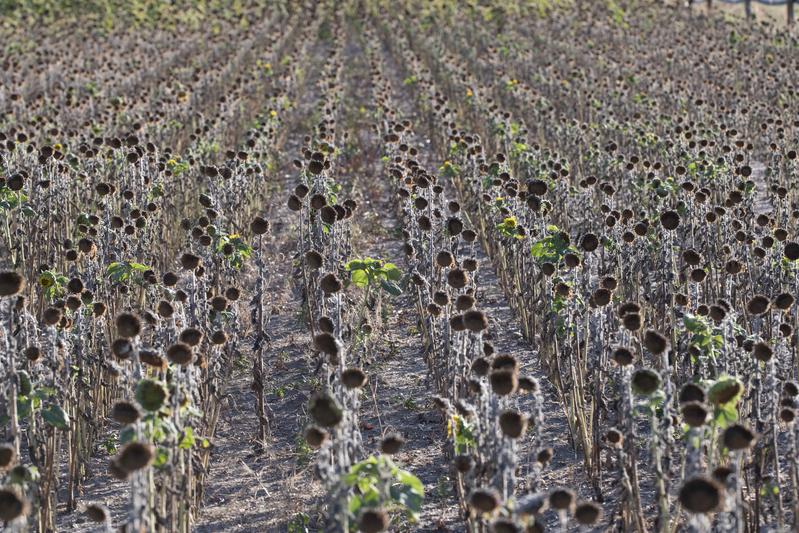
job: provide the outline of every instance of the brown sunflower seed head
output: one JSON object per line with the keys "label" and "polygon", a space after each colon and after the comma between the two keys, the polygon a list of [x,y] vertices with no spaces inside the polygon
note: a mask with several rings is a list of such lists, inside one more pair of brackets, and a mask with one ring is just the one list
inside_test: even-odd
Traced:
{"label": "brown sunflower seed head", "polygon": [[363,387],[366,383],[367,379],[366,373],[362,370],[358,368],[347,368],[342,372],[341,377],[342,384],[349,389],[354,389]]}
{"label": "brown sunflower seed head", "polygon": [[487,329],[488,327],[488,317],[483,311],[475,309],[469,309],[463,315],[463,323],[466,328],[467,329],[473,332],[478,333]]}
{"label": "brown sunflower seed head", "polygon": [[521,413],[515,410],[504,410],[499,417],[499,424],[502,431],[505,436],[511,439],[518,439],[524,434],[527,428],[528,418]]}
{"label": "brown sunflower seed head", "polygon": [[597,249],[599,245],[599,240],[597,236],[592,233],[586,233],[582,238],[580,242],[580,247],[586,252],[591,252]]}
{"label": "brown sunflower seed head", "polygon": [[97,302],[93,304],[93,308],[92,310],[95,317],[100,317],[104,315],[107,309],[107,305],[102,302]]}
{"label": "brown sunflower seed head", "polygon": [[675,230],[679,226],[680,222],[680,216],[676,211],[668,210],[660,214],[660,221],[663,228],[670,231]]}
{"label": "brown sunflower seed head", "polygon": [[226,343],[228,339],[227,334],[222,330],[215,330],[210,337],[211,343],[215,345],[221,345]]}
{"label": "brown sunflower seed head", "polygon": [[380,445],[381,453],[388,455],[393,455],[398,453],[404,445],[406,441],[404,437],[398,433],[392,433],[383,438]]}
{"label": "brown sunflower seed head", "polygon": [[527,392],[534,393],[540,390],[540,385],[538,381],[535,377],[531,376],[519,376],[519,389]]}
{"label": "brown sunflower seed head", "polygon": [[501,355],[497,355],[492,359],[491,364],[492,369],[498,370],[501,369],[508,369],[513,371],[518,372],[519,368],[519,363],[518,359],[514,356],[510,354],[503,354]]}
{"label": "brown sunflower seed head", "polygon": [[492,488],[477,488],[472,491],[469,497],[469,504],[472,509],[480,513],[492,513],[500,506],[501,502],[499,494]]}
{"label": "brown sunflower seed head", "polygon": [[25,516],[30,512],[30,505],[27,499],[21,491],[15,487],[7,486],[0,488],[0,520],[7,523],[15,520],[20,517]]}
{"label": "brown sunflower seed head", "polygon": [[214,311],[219,312],[223,312],[227,309],[228,305],[228,300],[223,296],[219,295],[212,298],[210,303]]}
{"label": "brown sunflower seed head", "polygon": [[644,343],[647,349],[654,355],[661,355],[668,347],[668,340],[665,336],[653,329],[647,329],[644,335]]}
{"label": "brown sunflower seed head", "polygon": [[269,221],[262,217],[258,216],[251,221],[250,225],[250,229],[253,234],[257,235],[261,235],[265,234],[269,231],[270,225]]}
{"label": "brown sunflower seed head", "polygon": [[337,339],[332,334],[323,332],[316,335],[313,340],[314,348],[319,351],[326,354],[333,359],[337,359],[341,349],[341,345]]}
{"label": "brown sunflower seed head", "polygon": [[321,331],[325,333],[332,334],[334,333],[334,324],[331,318],[326,316],[321,316],[318,321],[318,326]]}
{"label": "brown sunflower seed head", "polygon": [[747,310],[749,314],[756,315],[760,315],[765,313],[769,310],[771,302],[766,296],[762,295],[756,295],[747,302]]}
{"label": "brown sunflower seed head", "polygon": [[167,364],[165,359],[160,355],[154,351],[149,349],[142,349],[138,351],[138,356],[141,363],[148,365],[154,368],[159,370],[163,370],[167,368]]}
{"label": "brown sunflower seed head", "polygon": [[679,403],[694,402],[705,402],[706,398],[706,393],[699,385],[692,383],[688,383],[682,387],[679,396]]}
{"label": "brown sunflower seed head", "polygon": [[453,462],[456,470],[460,473],[463,474],[467,473],[474,468],[474,460],[472,456],[468,454],[460,454],[455,457]]}
{"label": "brown sunflower seed head", "polygon": [[16,295],[23,291],[25,287],[25,281],[22,275],[13,271],[4,271],[0,273],[0,297],[7,297]]}
{"label": "brown sunflower seed head", "polygon": [[521,533],[522,529],[520,525],[515,522],[509,518],[499,517],[492,520],[490,524],[490,529],[491,533]]}
{"label": "brown sunflower seed head", "polygon": [[577,503],[574,512],[575,518],[579,524],[586,526],[591,526],[595,525],[601,521],[603,513],[602,507],[597,503],[589,501],[581,501]]}
{"label": "brown sunflower seed head", "polygon": [[26,348],[23,352],[23,354],[28,361],[32,362],[36,362],[41,358],[42,354],[40,347],[35,345],[31,345]]}
{"label": "brown sunflower seed head", "polygon": [[305,253],[305,262],[308,267],[314,270],[316,270],[322,267],[324,262],[324,258],[322,254],[315,250],[310,250]]}
{"label": "brown sunflower seed head", "polygon": [[130,340],[126,338],[118,338],[112,342],[111,347],[112,353],[118,358],[123,360],[129,358],[133,353],[133,346]]}
{"label": "brown sunflower seed head", "polygon": [[151,464],[155,456],[155,452],[154,448],[151,444],[142,442],[135,441],[126,444],[116,457],[116,461],[119,467],[125,472],[130,473],[143,469]]}
{"label": "brown sunflower seed head", "polygon": [[[473,295],[468,294],[459,295],[456,299],[456,309],[459,311],[466,311],[472,308],[475,303],[475,299]],[[463,318],[466,320],[466,317]]]}
{"label": "brown sunflower seed head", "polygon": [[116,457],[110,460],[108,469],[109,475],[113,478],[117,480],[124,481],[128,479],[130,474],[121,467]]}
{"label": "brown sunflower seed head", "polygon": [[478,357],[471,363],[471,368],[472,372],[478,376],[486,376],[490,369],[490,363],[487,358],[483,357]]}
{"label": "brown sunflower seed head", "polygon": [[623,434],[619,430],[615,428],[611,428],[606,432],[605,437],[607,441],[610,445],[614,447],[619,448],[623,445],[624,438]]}
{"label": "brown sunflower seed head", "polygon": [[116,317],[116,325],[118,334],[122,337],[127,338],[132,338],[138,336],[141,332],[142,325],[141,324],[141,320],[135,315],[131,313],[122,313]]}
{"label": "brown sunflower seed head", "polygon": [[315,425],[309,425],[304,432],[304,437],[309,446],[315,449],[319,448],[326,442],[329,437],[329,433],[324,429]]}
{"label": "brown sunflower seed head", "polygon": [[701,427],[707,422],[710,412],[709,407],[699,402],[694,401],[681,404],[681,412],[684,422],[691,427]]}
{"label": "brown sunflower seed head", "polygon": [[635,332],[640,330],[642,326],[642,319],[640,315],[636,313],[629,313],[623,316],[622,321],[624,327],[630,331]]}
{"label": "brown sunflower seed head", "polygon": [[125,401],[120,401],[115,403],[111,412],[111,417],[117,422],[121,424],[131,424],[137,421],[141,416],[141,412],[135,404]]}
{"label": "brown sunflower seed head", "polygon": [[602,307],[606,306],[610,303],[612,296],[612,291],[606,288],[599,288],[593,292],[592,297],[594,304],[598,307]]}
{"label": "brown sunflower seed head", "polygon": [[436,256],[435,260],[438,267],[443,268],[447,268],[451,267],[454,263],[454,258],[451,252],[447,251],[440,251]]}
{"label": "brown sunflower seed head", "polygon": [[17,459],[17,455],[13,444],[7,443],[2,443],[0,446],[0,471],[5,471],[9,469],[13,466]]}
{"label": "brown sunflower seed head", "polygon": [[336,293],[340,291],[343,287],[342,283],[334,273],[329,273],[321,278],[320,282],[320,286],[324,293],[328,296]]}
{"label": "brown sunflower seed head", "polygon": [[238,301],[241,296],[241,290],[237,287],[231,286],[226,288],[224,297],[230,302]]}
{"label": "brown sunflower seed head", "polygon": [[84,514],[88,517],[90,521],[98,523],[104,523],[110,521],[110,512],[108,508],[104,505],[97,503],[93,503],[87,505],[84,510]]}
{"label": "brown sunflower seed head", "polygon": [[379,533],[388,529],[391,520],[385,510],[378,508],[369,508],[361,512],[358,522],[358,530],[364,533]]}
{"label": "brown sunflower seed head", "polygon": [[734,471],[731,467],[722,465],[717,467],[713,470],[712,474],[712,478],[724,486],[727,482],[729,478],[734,472]]}
{"label": "brown sunflower seed head", "polygon": [[178,276],[172,272],[168,272],[163,275],[162,279],[164,284],[169,287],[175,286],[179,280]]}
{"label": "brown sunflower seed head", "polygon": [[631,365],[634,361],[634,355],[632,351],[628,348],[623,346],[619,346],[614,349],[611,356],[615,363],[621,366],[626,366]]}
{"label": "brown sunflower seed head", "polygon": [[509,369],[500,369],[496,370],[492,370],[489,375],[489,381],[493,392],[499,396],[506,396],[515,392],[518,387],[518,376],[516,371]]}
{"label": "brown sunflower seed head", "polygon": [[156,310],[159,315],[164,318],[171,318],[174,314],[174,309],[173,305],[169,302],[165,300],[161,300],[158,304]]}
{"label": "brown sunflower seed head", "polygon": [[573,491],[567,488],[556,488],[549,493],[549,504],[551,508],[560,511],[571,511],[575,504],[575,495]]}
{"label": "brown sunflower seed head", "polygon": [[661,380],[660,375],[654,370],[645,368],[636,370],[631,377],[631,385],[634,392],[639,395],[648,396],[657,391],[660,386]]}
{"label": "brown sunflower seed head", "polygon": [[759,341],[753,344],[752,352],[753,356],[758,360],[762,362],[766,362],[770,360],[773,355],[773,351],[771,347],[765,341]]}
{"label": "brown sunflower seed head", "polygon": [[333,427],[339,424],[343,417],[342,408],[332,396],[326,393],[317,393],[311,399],[309,405],[309,413],[316,423],[325,428]]}
{"label": "brown sunflower seed head", "polygon": [[473,258],[466,258],[462,261],[461,265],[464,270],[468,272],[473,272],[477,271],[478,267],[478,263],[477,259]]}
{"label": "brown sunflower seed head", "polygon": [[701,475],[689,479],[684,482],[679,492],[679,500],[685,510],[691,513],[700,514],[710,513],[718,510],[721,505],[723,496],[724,489],[719,482],[707,476]]}
{"label": "brown sunflower seed head", "polygon": [[56,307],[49,307],[44,310],[42,317],[45,324],[50,326],[54,326],[61,321],[63,315],[62,310]]}
{"label": "brown sunflower seed head", "polygon": [[794,304],[795,300],[793,296],[789,293],[785,292],[778,295],[774,298],[774,306],[781,310],[787,310]]}
{"label": "brown sunflower seed head", "polygon": [[539,450],[536,456],[536,461],[543,466],[546,466],[550,462],[554,455],[554,451],[552,447],[547,447]]}
{"label": "brown sunflower seed head", "polygon": [[630,301],[620,303],[616,310],[616,311],[619,318],[624,318],[628,314],[640,314],[641,307],[638,303]]}
{"label": "brown sunflower seed head", "polygon": [[180,257],[180,262],[183,269],[188,270],[195,270],[199,267],[201,263],[201,259],[200,257],[190,253],[185,253]]}
{"label": "brown sunflower seed head", "polygon": [[748,449],[752,447],[756,441],[756,435],[751,430],[740,424],[733,424],[725,429],[722,438],[725,447],[731,450],[736,451]]}
{"label": "brown sunflower seed head", "polygon": [[180,333],[179,337],[179,341],[191,347],[196,347],[202,342],[203,334],[198,328],[190,327],[185,329]]}
{"label": "brown sunflower seed head", "polygon": [[194,354],[191,347],[187,344],[179,342],[170,346],[167,350],[166,355],[170,362],[178,365],[185,366],[191,363],[194,357]]}
{"label": "brown sunflower seed head", "polygon": [[436,291],[433,295],[433,302],[439,306],[444,306],[448,305],[449,301],[449,297],[445,291]]}
{"label": "brown sunflower seed head", "polygon": [[467,272],[459,268],[451,269],[447,274],[447,282],[449,286],[455,289],[461,289],[465,287],[469,282],[469,278]]}
{"label": "brown sunflower seed head", "polygon": [[466,326],[464,322],[462,314],[457,314],[450,317],[449,323],[452,330],[457,332],[466,330]]}

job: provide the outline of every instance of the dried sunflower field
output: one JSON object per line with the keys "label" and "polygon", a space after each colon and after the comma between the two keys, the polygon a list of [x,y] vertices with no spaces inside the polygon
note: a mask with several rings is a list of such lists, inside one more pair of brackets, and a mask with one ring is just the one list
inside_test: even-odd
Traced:
{"label": "dried sunflower field", "polygon": [[799,372],[797,322],[799,282],[799,42],[792,26],[675,5],[615,0],[588,3],[563,0],[1,0],[0,5],[0,520],[8,532],[540,532],[786,532],[799,530]]}

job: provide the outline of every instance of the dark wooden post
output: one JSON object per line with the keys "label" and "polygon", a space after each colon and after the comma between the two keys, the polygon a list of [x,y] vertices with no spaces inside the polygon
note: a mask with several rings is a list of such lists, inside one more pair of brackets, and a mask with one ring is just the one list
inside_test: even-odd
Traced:
{"label": "dark wooden post", "polygon": [[793,25],[795,17],[794,16],[794,0],[787,0],[787,21],[789,25]]}
{"label": "dark wooden post", "polygon": [[745,15],[747,19],[751,19],[753,15],[752,12],[752,6],[751,4],[752,0],[746,0],[744,1],[745,11]]}

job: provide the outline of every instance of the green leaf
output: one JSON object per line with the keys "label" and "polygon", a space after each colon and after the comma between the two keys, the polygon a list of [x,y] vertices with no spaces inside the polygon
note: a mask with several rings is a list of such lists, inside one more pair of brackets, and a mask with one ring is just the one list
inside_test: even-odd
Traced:
{"label": "green leaf", "polygon": [[355,494],[355,495],[351,496],[348,507],[349,513],[354,516],[358,516],[363,505],[363,501],[359,495]]}
{"label": "green leaf", "polygon": [[714,422],[722,429],[738,421],[738,413],[736,407],[733,405],[725,404],[716,408],[714,412]]}
{"label": "green leaf", "polygon": [[148,411],[158,411],[165,403],[168,396],[168,392],[165,386],[160,382],[149,378],[145,378],[138,383],[136,389],[136,399],[141,406]]}
{"label": "green leaf", "polygon": [[418,494],[407,486],[401,484],[391,485],[390,491],[390,495],[395,502],[405,508],[409,519],[412,521],[416,521],[421,510],[423,499],[423,495]]}
{"label": "green leaf", "polygon": [[352,260],[348,262],[345,266],[346,270],[351,271],[351,272],[357,270],[362,270],[366,267],[364,261],[355,259],[357,260]]}
{"label": "green leaf", "polygon": [[531,254],[534,258],[538,259],[542,259],[546,252],[546,247],[544,241],[539,241],[532,245],[531,250]]}
{"label": "green leaf", "polygon": [[53,387],[43,386],[39,386],[33,393],[33,395],[41,399],[45,399],[48,397],[55,395],[57,391]]}
{"label": "green leaf", "polygon": [[164,447],[159,446],[156,451],[155,460],[154,458],[153,464],[156,468],[160,468],[167,464],[169,460],[170,455],[168,450]]}
{"label": "green leaf", "polygon": [[352,283],[358,287],[363,288],[367,287],[369,283],[369,277],[366,271],[362,269],[359,269],[351,271],[351,279]]}
{"label": "green leaf", "polygon": [[388,280],[381,280],[380,282],[383,289],[390,294],[394,296],[398,296],[402,294],[402,290],[397,284],[392,281]]}
{"label": "green leaf", "polygon": [[67,430],[69,427],[70,422],[69,417],[65,411],[57,404],[52,404],[42,409],[42,417],[46,423],[58,429]]}
{"label": "green leaf", "polygon": [[690,314],[686,314],[683,319],[684,325],[689,332],[694,333],[698,333],[706,330],[708,326],[707,322],[700,317]]}
{"label": "green leaf", "polygon": [[119,441],[120,445],[126,444],[135,440],[136,432],[133,427],[128,426],[120,430],[119,437]]}
{"label": "green leaf", "polygon": [[398,480],[402,483],[406,485],[415,492],[420,495],[424,495],[424,487],[422,482],[414,475],[407,470],[399,469],[397,475]]}
{"label": "green leaf", "polygon": [[736,406],[744,391],[744,387],[742,382],[738,378],[729,376],[722,376],[708,389],[708,400],[715,406],[720,408],[728,406]]}
{"label": "green leaf", "polygon": [[32,399],[25,396],[17,396],[17,414],[19,419],[24,419],[30,416],[33,409],[32,403]]}
{"label": "green leaf", "polygon": [[31,395],[32,390],[32,384],[30,376],[27,371],[21,370],[17,374],[19,385],[19,394],[25,396]]}
{"label": "green leaf", "polygon": [[195,445],[195,439],[193,435],[193,428],[189,426],[184,429],[183,436],[178,445],[179,448],[184,449],[189,449]]}
{"label": "green leaf", "polygon": [[114,262],[108,266],[107,271],[107,275],[112,281],[121,282],[125,280],[129,277],[129,271],[126,265],[118,262]]}
{"label": "green leaf", "polygon": [[361,480],[358,486],[363,503],[369,506],[380,504],[380,492],[375,483],[377,479],[374,475]]}
{"label": "green leaf", "polygon": [[402,272],[395,264],[391,263],[386,263],[383,268],[386,276],[390,281],[399,281],[403,276]]}

